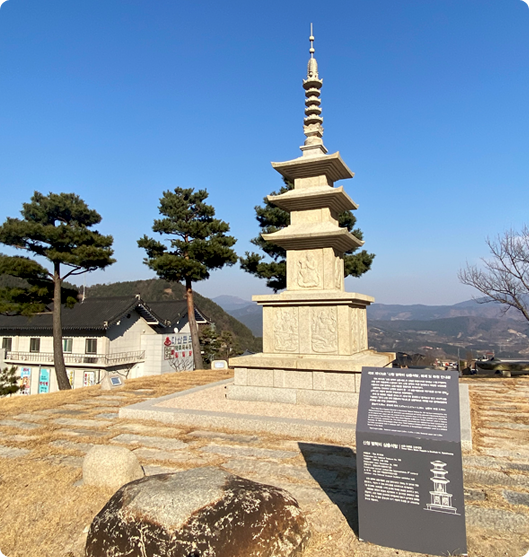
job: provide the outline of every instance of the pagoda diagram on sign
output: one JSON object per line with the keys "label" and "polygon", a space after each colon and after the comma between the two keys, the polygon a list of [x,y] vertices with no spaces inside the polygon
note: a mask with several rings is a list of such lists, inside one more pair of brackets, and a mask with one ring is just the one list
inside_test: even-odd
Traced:
{"label": "pagoda diagram on sign", "polygon": [[446,463],[439,460],[430,462],[434,468],[430,470],[434,476],[430,478],[434,485],[433,490],[429,492],[431,499],[430,503],[426,505],[426,510],[451,514],[457,514],[457,508],[452,506],[452,499],[453,495],[447,492],[447,484],[451,483],[445,476],[449,473],[445,469]]}

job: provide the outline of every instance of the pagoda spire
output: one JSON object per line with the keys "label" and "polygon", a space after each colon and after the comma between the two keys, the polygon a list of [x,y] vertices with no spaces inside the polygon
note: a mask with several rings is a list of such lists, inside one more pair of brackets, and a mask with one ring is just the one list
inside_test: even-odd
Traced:
{"label": "pagoda spire", "polygon": [[311,29],[309,38],[310,44],[310,56],[307,68],[307,78],[303,80],[303,86],[306,98],[305,103],[304,133],[306,137],[304,145],[301,149],[303,152],[303,156],[317,156],[328,153],[323,144],[323,123],[320,95],[320,91],[323,84],[323,80],[319,79],[317,62],[314,56],[314,45],[313,26],[311,22]]}

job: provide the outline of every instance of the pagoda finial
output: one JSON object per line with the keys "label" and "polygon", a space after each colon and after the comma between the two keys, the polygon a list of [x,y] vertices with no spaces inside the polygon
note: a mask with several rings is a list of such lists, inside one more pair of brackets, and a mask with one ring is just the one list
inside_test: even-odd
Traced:
{"label": "pagoda finial", "polygon": [[322,108],[321,110],[320,90],[324,81],[319,79],[317,62],[314,56],[314,45],[313,26],[311,22],[309,41],[310,41],[310,56],[307,68],[307,77],[303,82],[306,97],[305,104],[304,133],[306,137],[302,150],[304,156],[317,156],[328,152],[323,145],[322,135],[324,130],[322,126],[323,120],[321,116]]}

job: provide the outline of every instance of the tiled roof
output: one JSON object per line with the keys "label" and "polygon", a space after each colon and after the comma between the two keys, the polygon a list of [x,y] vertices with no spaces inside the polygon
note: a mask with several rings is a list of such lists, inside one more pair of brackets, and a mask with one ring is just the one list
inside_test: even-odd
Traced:
{"label": "tiled roof", "polygon": [[[125,296],[127,297],[113,297],[87,298],[84,302],[76,304],[72,309],[64,308],[62,314],[62,330],[104,330],[111,326],[132,311],[137,311],[151,326],[173,326],[187,314],[187,305],[185,300],[147,303],[138,297]],[[0,315],[0,331],[27,330],[52,330],[52,313],[48,313],[38,314],[32,317]]]}

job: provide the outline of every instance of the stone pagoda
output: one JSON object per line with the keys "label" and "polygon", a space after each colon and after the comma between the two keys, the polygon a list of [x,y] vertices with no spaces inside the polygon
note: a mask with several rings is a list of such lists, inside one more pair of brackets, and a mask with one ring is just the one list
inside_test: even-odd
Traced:
{"label": "stone pagoda", "polygon": [[294,185],[294,189],[280,195],[267,197],[270,202],[290,213],[290,225],[276,232],[262,235],[264,239],[285,249],[287,264],[287,289],[280,294],[253,296],[253,300],[263,307],[263,353],[230,359],[230,367],[235,368],[234,384],[228,387],[227,398],[232,399],[351,407],[357,404],[362,366],[384,366],[394,359],[394,354],[378,353],[368,349],[366,307],[374,301],[373,297],[344,291],[344,253],[360,246],[364,243],[338,224],[338,216],[345,211],[357,209],[357,205],[337,182],[354,176],[337,152],[329,155],[323,143],[323,134],[320,93],[323,82],[319,77],[311,26],[310,49],[307,77],[303,82],[306,97],[304,127],[305,140],[300,158],[272,164],[273,168]]}

